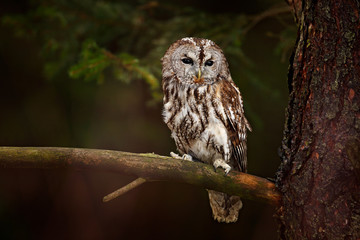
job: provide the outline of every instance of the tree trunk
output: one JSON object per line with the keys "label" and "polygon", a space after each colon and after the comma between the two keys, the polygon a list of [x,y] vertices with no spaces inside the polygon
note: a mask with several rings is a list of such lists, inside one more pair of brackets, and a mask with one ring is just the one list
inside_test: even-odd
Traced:
{"label": "tree trunk", "polygon": [[299,26],[298,37],[290,64],[288,77],[290,96],[282,145],[282,162],[277,177],[277,184],[283,195],[278,213],[281,239],[360,239],[360,78],[360,37],[359,2],[355,0],[340,1],[336,0],[297,0],[289,2],[292,6]]}

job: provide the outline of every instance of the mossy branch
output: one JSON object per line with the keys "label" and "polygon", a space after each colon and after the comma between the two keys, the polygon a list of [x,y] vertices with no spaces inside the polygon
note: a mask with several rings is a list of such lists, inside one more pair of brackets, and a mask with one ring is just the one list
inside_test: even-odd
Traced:
{"label": "mossy branch", "polygon": [[0,147],[0,168],[32,168],[55,169],[60,168],[95,169],[116,172],[122,174],[135,175],[150,181],[168,181],[181,182],[219,191],[234,195],[238,195],[245,199],[249,199],[275,205],[279,204],[280,195],[274,184],[266,179],[248,174],[232,171],[226,177],[223,170],[219,169],[216,172],[213,167],[209,165],[195,162],[184,161],[154,154],[143,154],[106,150],[71,148],[43,147]]}

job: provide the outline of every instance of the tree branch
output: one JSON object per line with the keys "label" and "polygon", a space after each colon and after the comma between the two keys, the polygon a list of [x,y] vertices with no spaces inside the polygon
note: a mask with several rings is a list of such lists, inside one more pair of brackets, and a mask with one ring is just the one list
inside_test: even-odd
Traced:
{"label": "tree branch", "polygon": [[291,7],[286,5],[287,6],[280,5],[282,6],[275,6],[257,15],[253,16],[253,18],[249,25],[243,30],[243,34],[246,34],[250,30],[256,25],[263,20],[267,18],[275,16],[280,14],[287,13],[291,13]]}
{"label": "tree branch", "polygon": [[141,185],[146,182],[146,179],[140,177],[123,187],[107,195],[103,198],[103,202],[107,202],[112,200],[120,196],[137,187]]}
{"label": "tree branch", "polygon": [[0,168],[32,168],[55,169],[61,168],[94,169],[110,171],[123,174],[134,175],[152,181],[170,181],[187,183],[205,188],[240,196],[245,199],[249,199],[275,205],[279,205],[280,194],[273,183],[263,178],[243,173],[231,171],[226,177],[221,169],[215,171],[213,167],[209,165],[195,162],[183,161],[168,157],[152,154],[141,154],[125,152],[106,150],[71,148],[41,147],[0,147]]}

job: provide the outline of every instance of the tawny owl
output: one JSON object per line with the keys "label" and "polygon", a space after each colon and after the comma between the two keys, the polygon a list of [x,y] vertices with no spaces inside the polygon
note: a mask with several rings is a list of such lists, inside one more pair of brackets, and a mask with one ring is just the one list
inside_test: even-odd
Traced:
{"label": "tawny owl", "polygon": [[[245,172],[247,167],[246,143],[247,129],[251,131],[251,127],[244,115],[243,105],[240,92],[232,80],[226,59],[221,49],[212,40],[189,37],[178,40],[169,47],[162,59],[162,86],[164,94],[163,103],[164,103],[163,116],[165,122],[170,129],[178,150],[182,155],[183,159],[200,161],[208,164],[212,164],[215,168],[220,167],[224,168],[226,174],[232,169]],[[224,193],[208,190],[210,204],[214,218],[220,222],[233,222],[237,221],[239,211],[242,207],[242,202],[238,196],[230,196]],[[171,153],[173,157],[179,156]]]}

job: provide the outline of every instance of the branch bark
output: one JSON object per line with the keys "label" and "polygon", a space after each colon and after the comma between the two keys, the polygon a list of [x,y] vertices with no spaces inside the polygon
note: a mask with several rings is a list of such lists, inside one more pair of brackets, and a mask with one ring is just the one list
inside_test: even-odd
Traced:
{"label": "branch bark", "polygon": [[202,187],[227,193],[233,195],[238,195],[245,199],[253,200],[263,202],[274,205],[278,205],[280,196],[274,184],[266,179],[248,174],[232,171],[226,176],[222,170],[215,171],[213,167],[209,165],[195,162],[183,161],[168,157],[152,154],[143,154],[106,150],[71,148],[41,147],[0,147],[0,168],[31,168],[54,169],[64,168],[87,169],[95,169],[116,172],[122,174],[135,175],[144,179],[154,181],[167,181],[182,182]]}

